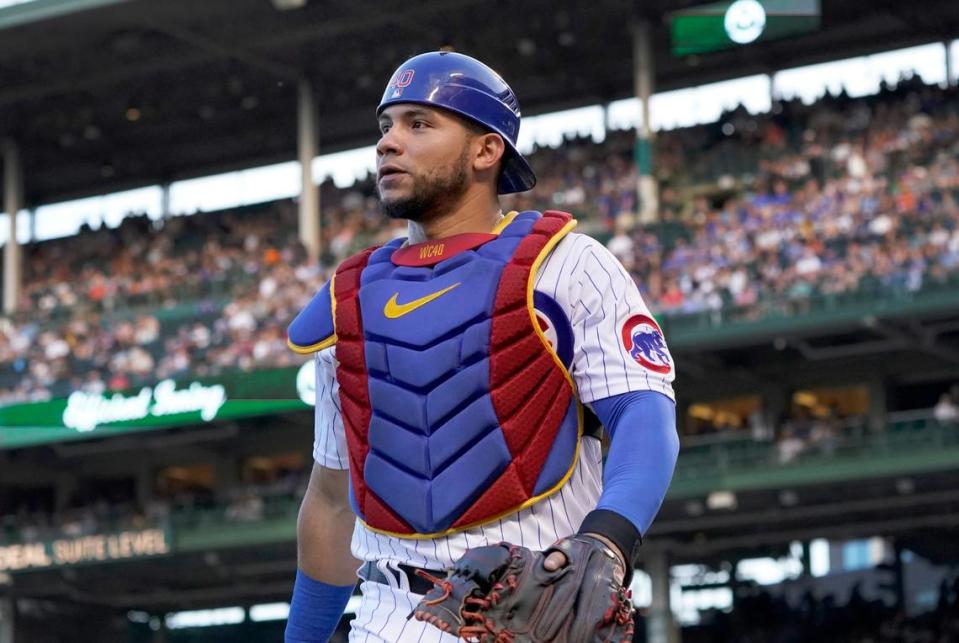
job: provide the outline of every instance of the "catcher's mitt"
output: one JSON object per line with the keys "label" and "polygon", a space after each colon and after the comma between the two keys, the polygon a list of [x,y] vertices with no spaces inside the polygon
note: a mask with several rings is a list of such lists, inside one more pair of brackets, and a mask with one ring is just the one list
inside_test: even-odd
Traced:
{"label": "catcher's mitt", "polygon": [[[623,585],[625,571],[619,557],[605,544],[590,536],[576,535],[559,541],[545,552],[534,552],[524,547],[503,543],[468,550],[455,564],[444,579],[436,578],[420,570],[419,574],[435,584],[414,610],[413,615],[465,640],[480,643],[558,643],[631,642],[633,634],[633,611],[629,592]],[[567,557],[567,564],[556,571],[547,571],[542,564],[552,551],[561,551]]]}

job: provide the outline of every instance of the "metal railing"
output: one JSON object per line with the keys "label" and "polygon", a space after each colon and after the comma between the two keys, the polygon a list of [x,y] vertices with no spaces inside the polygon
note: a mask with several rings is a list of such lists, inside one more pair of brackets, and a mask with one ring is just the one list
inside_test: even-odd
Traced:
{"label": "metal railing", "polygon": [[874,432],[863,427],[834,431],[813,428],[807,436],[760,442],[745,436],[738,439],[719,441],[681,450],[674,478],[677,482],[711,478],[720,478],[738,473],[775,468],[796,468],[830,463],[842,460],[866,460],[880,457],[908,458],[930,452],[941,452],[945,449],[959,449],[959,424],[937,422],[925,411],[921,416],[892,418],[883,431]]}
{"label": "metal railing", "polygon": [[780,322],[808,326],[840,319],[845,315],[853,318],[865,315],[900,315],[929,308],[955,307],[955,302],[959,296],[959,272],[944,281],[927,281],[921,289],[914,290],[876,285],[851,292],[832,295],[820,294],[803,297],[768,297],[748,306],[725,306],[719,309],[693,312],[665,311],[657,315],[672,342],[686,334],[707,332],[735,326],[755,328]]}

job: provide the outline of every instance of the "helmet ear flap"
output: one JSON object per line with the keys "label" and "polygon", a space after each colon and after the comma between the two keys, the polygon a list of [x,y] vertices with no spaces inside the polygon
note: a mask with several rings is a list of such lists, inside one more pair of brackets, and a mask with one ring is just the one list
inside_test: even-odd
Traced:
{"label": "helmet ear flap", "polygon": [[537,179],[532,169],[516,147],[519,131],[521,114],[518,100],[510,87],[494,70],[474,58],[453,52],[429,52],[411,58],[398,67],[392,75],[377,109],[377,116],[389,105],[400,103],[416,103],[444,109],[460,115],[487,130],[497,133],[503,138],[506,148],[497,186],[499,194],[527,191],[535,185]]}

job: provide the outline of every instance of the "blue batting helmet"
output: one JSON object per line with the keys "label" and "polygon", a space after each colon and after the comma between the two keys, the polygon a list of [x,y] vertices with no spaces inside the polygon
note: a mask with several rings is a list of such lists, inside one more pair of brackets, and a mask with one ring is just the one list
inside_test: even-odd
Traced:
{"label": "blue batting helmet", "polygon": [[519,104],[512,90],[498,74],[482,62],[462,54],[450,52],[430,52],[415,56],[399,66],[393,74],[376,111],[377,116],[388,106],[400,103],[413,103],[442,108],[467,118],[500,135],[506,144],[506,150],[497,188],[500,194],[527,191],[535,185],[536,177],[531,167],[516,148],[521,116]]}

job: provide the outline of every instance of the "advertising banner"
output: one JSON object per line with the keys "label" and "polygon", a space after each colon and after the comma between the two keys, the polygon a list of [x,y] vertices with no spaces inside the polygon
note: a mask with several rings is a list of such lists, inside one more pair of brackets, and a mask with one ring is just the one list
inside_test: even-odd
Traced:
{"label": "advertising banner", "polygon": [[44,541],[18,544],[0,545],[0,572],[16,572],[113,561],[137,559],[171,554],[172,540],[169,528],[148,528],[136,530],[128,530],[111,533],[56,538]]}
{"label": "advertising banner", "polygon": [[107,435],[186,425],[199,425],[219,420],[304,410],[313,405],[315,393],[314,362],[310,360],[301,366],[225,374],[219,377],[161,381],[135,390],[99,394],[76,391],[68,397],[49,401],[0,407],[0,448],[12,448],[58,441],[83,439]]}

